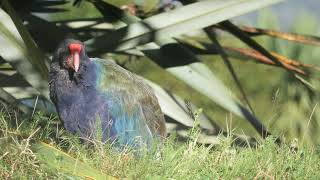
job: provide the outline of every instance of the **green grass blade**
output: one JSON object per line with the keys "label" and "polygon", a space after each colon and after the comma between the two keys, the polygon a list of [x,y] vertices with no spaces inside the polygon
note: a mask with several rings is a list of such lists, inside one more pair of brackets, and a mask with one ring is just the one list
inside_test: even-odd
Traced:
{"label": "green grass blade", "polygon": [[106,180],[115,180],[116,178],[110,176],[103,173],[96,169],[95,169],[88,165],[76,159],[56,148],[48,144],[41,142],[39,142],[32,145],[31,144],[31,148],[36,155],[37,159],[40,160],[41,164],[43,164],[52,170],[56,170],[63,173],[74,176],[79,177],[82,179]]}

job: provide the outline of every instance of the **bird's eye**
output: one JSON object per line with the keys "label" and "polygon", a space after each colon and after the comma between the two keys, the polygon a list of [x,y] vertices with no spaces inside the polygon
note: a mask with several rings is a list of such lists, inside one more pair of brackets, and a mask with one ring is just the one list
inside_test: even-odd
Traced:
{"label": "bird's eye", "polygon": [[64,58],[69,57],[67,56],[71,53],[67,51],[69,50],[64,50],[63,48],[59,48],[57,51],[57,55],[60,56],[57,58],[62,59],[66,59]]}

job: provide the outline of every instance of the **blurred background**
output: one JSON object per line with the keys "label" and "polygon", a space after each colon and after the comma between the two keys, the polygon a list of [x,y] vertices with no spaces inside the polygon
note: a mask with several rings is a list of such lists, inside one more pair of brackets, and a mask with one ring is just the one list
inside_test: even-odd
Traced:
{"label": "blurred background", "polygon": [[[304,140],[307,133],[313,144],[317,144],[316,135],[311,135],[319,131],[318,126],[317,108],[318,98],[303,91],[298,83],[287,76],[286,72],[282,71],[278,74],[272,70],[269,77],[267,78],[265,73],[257,78],[256,73],[254,76],[255,81],[263,81],[262,86],[252,86],[256,87],[251,91],[267,91],[269,95],[274,94],[268,97],[269,103],[264,106],[261,111],[265,116],[270,117],[270,127],[276,128],[280,127],[288,130],[279,132],[286,134],[287,137],[299,137],[304,136]],[[320,33],[320,25],[319,27],[320,14],[319,10],[320,2],[315,0],[308,0],[304,1],[296,0],[291,0],[282,2],[271,7],[264,8],[260,10],[232,19],[238,24],[270,29],[275,29],[283,31],[315,36],[319,37]],[[266,38],[261,38],[260,42],[264,44],[269,50],[275,51],[290,58],[295,59],[314,64],[319,65],[319,47],[309,46],[302,46],[296,43],[288,43],[285,41]],[[261,107],[267,100],[262,100],[264,95],[261,94],[255,98],[260,100],[257,105]],[[316,79],[315,84],[319,84]],[[246,77],[251,76],[247,73]],[[268,81],[269,78],[274,80]]]}
{"label": "blurred background", "polygon": [[319,8],[320,2],[315,0],[307,0],[303,1],[297,0],[292,0],[288,1],[282,2],[271,7],[265,8],[260,10],[256,12],[249,13],[233,19],[235,20],[235,21],[243,23],[247,23],[251,25],[259,25],[258,22],[258,16],[264,11],[271,11],[275,13],[276,13],[278,21],[280,21],[279,26],[280,30],[290,30],[290,29],[295,22],[296,18],[301,18],[301,16],[306,14],[310,16],[311,16],[317,20],[319,20],[320,16]]}

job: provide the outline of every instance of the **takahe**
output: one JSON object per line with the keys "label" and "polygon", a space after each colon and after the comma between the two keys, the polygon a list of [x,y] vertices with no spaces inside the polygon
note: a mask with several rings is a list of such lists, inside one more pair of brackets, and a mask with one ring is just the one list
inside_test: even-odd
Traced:
{"label": "takahe", "polygon": [[84,44],[79,41],[71,39],[66,39],[59,45],[54,54],[50,68],[49,82],[51,99],[55,105],[59,116],[63,122],[66,130],[71,133],[80,135],[81,139],[88,140],[96,140],[113,143],[118,148],[128,147],[134,149],[145,147],[150,148],[156,138],[160,143],[166,135],[164,115],[161,110],[157,99],[152,89],[138,76],[124,69],[110,60],[91,58],[87,56]]}
{"label": "takahe", "polygon": [[132,3],[121,6],[121,9],[126,11],[133,15],[144,18],[151,16],[151,15],[159,13],[168,11],[173,10],[182,6],[184,5],[178,0],[157,0],[153,1],[143,0],[133,0],[133,2]]}

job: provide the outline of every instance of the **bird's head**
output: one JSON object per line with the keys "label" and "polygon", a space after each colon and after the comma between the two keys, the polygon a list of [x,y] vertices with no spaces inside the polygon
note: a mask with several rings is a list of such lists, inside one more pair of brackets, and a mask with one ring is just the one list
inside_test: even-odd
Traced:
{"label": "bird's head", "polygon": [[60,44],[56,50],[53,57],[53,61],[58,61],[61,67],[68,70],[69,71],[78,72],[78,71],[80,67],[83,62],[80,62],[87,59],[87,57],[84,44],[80,41],[72,39],[67,39],[60,43]]}

